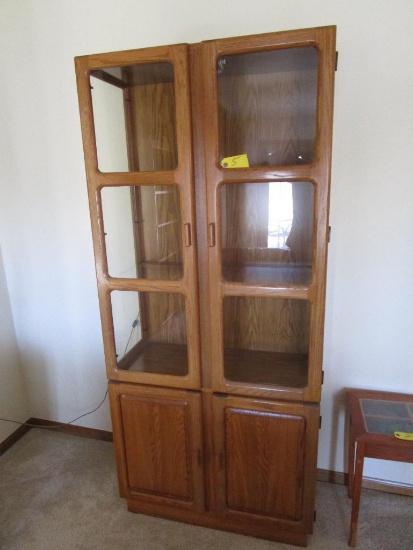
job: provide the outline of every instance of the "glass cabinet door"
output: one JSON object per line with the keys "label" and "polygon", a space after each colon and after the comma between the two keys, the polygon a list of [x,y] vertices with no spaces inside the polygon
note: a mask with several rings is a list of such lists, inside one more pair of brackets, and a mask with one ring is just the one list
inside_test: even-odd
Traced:
{"label": "glass cabinet door", "polygon": [[211,357],[214,391],[272,397],[279,391],[285,399],[317,401],[320,393],[328,210],[328,196],[330,169],[332,100],[335,52],[333,28],[321,28],[207,42],[204,46],[204,61],[208,60],[209,66],[203,73],[206,100],[205,170],[206,174],[211,338]]}
{"label": "glass cabinet door", "polygon": [[76,60],[90,204],[106,357],[109,378],[124,381],[198,388],[200,384],[199,345],[199,330],[195,241],[194,198],[188,45],[177,45],[88,56]]}

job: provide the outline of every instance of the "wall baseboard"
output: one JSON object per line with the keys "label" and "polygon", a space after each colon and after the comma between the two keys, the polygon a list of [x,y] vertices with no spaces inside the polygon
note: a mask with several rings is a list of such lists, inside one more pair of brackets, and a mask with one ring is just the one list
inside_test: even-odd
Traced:
{"label": "wall baseboard", "polygon": [[[396,494],[407,496],[413,496],[413,485],[378,479],[375,478],[363,477],[362,487],[368,489],[376,490]],[[349,474],[321,469],[317,469],[317,480],[320,481],[346,485],[348,484],[348,475]]]}
{"label": "wall baseboard", "polygon": [[0,456],[6,452],[13,445],[31,429],[30,427],[23,425],[21,425],[11,434],[4,440],[0,443]]}
{"label": "wall baseboard", "polygon": [[57,422],[31,417],[26,422],[17,428],[13,433],[0,443],[0,456],[6,452],[11,447],[30,430],[37,427],[39,428],[52,429],[55,431],[62,433],[106,441],[113,442],[113,437],[112,432],[68,424],[64,424]]}
{"label": "wall baseboard", "polygon": [[[44,427],[62,433],[111,442],[113,438],[112,432],[68,424],[63,425],[57,422],[30,417],[26,422],[32,426],[22,425],[2,442],[0,442],[0,456],[11,447],[33,427]],[[413,485],[398,483],[386,480],[364,477],[362,487],[385,492],[407,496],[413,496]],[[324,469],[317,469],[317,481],[327,482],[336,484],[347,485],[348,481],[348,474]]]}
{"label": "wall baseboard", "polygon": [[68,434],[73,435],[106,441],[113,441],[113,437],[112,432],[79,426],[71,424],[64,424],[57,422],[41,419],[30,417],[27,423],[35,427],[43,427],[47,429],[52,429],[55,431]]}

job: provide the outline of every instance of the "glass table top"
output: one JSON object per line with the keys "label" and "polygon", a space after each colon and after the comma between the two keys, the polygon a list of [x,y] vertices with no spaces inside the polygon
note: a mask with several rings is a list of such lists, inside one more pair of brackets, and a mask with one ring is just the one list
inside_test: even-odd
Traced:
{"label": "glass table top", "polygon": [[368,399],[360,399],[360,403],[366,430],[369,433],[375,433],[393,435],[395,431],[413,433],[413,402],[407,402],[391,401]]}

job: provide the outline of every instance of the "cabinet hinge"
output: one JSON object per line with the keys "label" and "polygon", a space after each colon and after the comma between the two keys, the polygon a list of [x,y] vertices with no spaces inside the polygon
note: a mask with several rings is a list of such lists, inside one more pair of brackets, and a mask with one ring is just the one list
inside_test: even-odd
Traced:
{"label": "cabinet hinge", "polygon": [[329,226],[328,229],[328,243],[330,243],[331,237],[331,226]]}
{"label": "cabinet hinge", "polygon": [[322,370],[321,384],[323,385],[324,383],[324,370]]}
{"label": "cabinet hinge", "polygon": [[339,52],[337,51],[336,50],[335,61],[335,71],[339,70],[338,69],[338,56]]}
{"label": "cabinet hinge", "polygon": [[319,429],[321,429],[322,425],[322,417],[320,414],[319,421]]}

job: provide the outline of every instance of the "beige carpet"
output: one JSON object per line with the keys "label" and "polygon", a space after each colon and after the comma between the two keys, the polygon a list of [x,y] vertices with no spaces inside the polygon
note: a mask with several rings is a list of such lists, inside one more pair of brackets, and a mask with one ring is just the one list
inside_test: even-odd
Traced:
{"label": "beige carpet", "polygon": [[[293,550],[291,546],[129,513],[123,500],[118,497],[117,482],[111,443],[42,430],[34,429],[28,433],[0,458],[0,549],[5,550],[242,550]],[[413,498],[363,489],[357,549],[362,550],[413,550]],[[350,503],[344,486],[319,482],[317,489],[317,520],[314,534],[310,539],[309,548],[320,550],[343,550],[348,548],[347,543],[350,513]]]}

